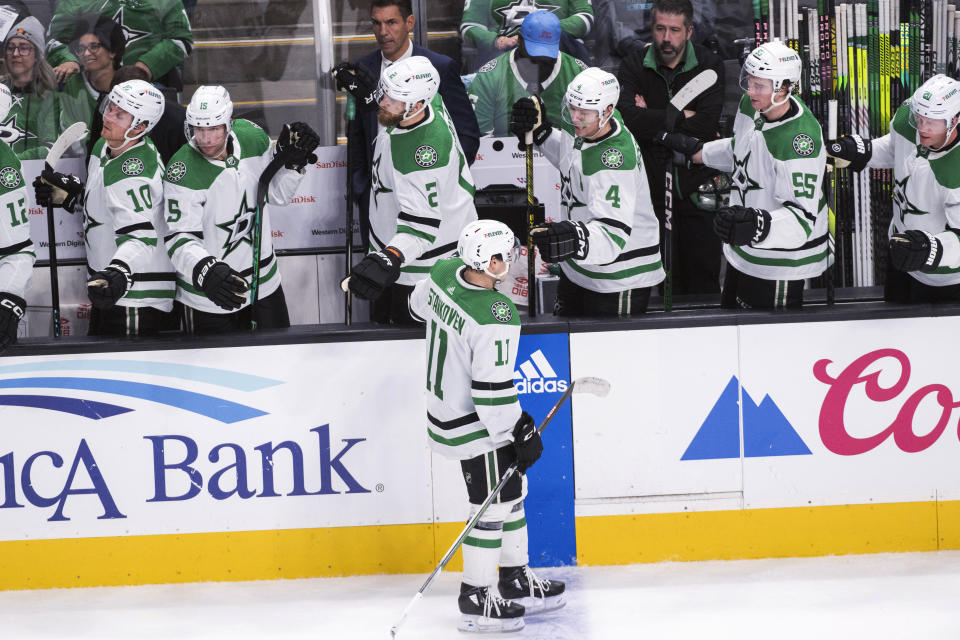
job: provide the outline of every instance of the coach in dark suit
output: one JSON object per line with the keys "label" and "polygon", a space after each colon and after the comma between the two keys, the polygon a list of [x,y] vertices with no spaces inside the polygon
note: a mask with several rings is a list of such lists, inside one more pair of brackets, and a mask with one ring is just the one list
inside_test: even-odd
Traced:
{"label": "coach in dark suit", "polygon": [[359,203],[361,232],[364,245],[368,245],[369,215],[368,209],[371,170],[375,141],[380,129],[377,120],[377,103],[369,96],[377,87],[382,70],[401,59],[412,56],[426,56],[440,74],[440,95],[453,121],[462,148],[470,165],[474,162],[479,146],[479,130],[476,118],[459,75],[457,63],[450,58],[413,44],[408,37],[415,23],[410,0],[373,0],[371,7],[371,24],[380,50],[364,55],[355,63],[342,63],[333,70],[339,87],[348,90],[356,99],[357,107],[356,118],[351,123],[348,134],[353,144],[362,144],[364,152],[352,154],[355,159],[352,167],[354,192]]}

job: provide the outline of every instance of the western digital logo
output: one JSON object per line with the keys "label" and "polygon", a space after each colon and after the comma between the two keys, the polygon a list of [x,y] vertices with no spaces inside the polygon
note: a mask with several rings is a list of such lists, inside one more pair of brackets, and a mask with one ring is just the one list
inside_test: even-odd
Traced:
{"label": "western digital logo", "polygon": [[515,384],[518,394],[563,392],[568,388],[568,382],[562,379],[558,379],[558,375],[544,355],[541,349],[532,353],[529,359],[520,364],[514,374]]}

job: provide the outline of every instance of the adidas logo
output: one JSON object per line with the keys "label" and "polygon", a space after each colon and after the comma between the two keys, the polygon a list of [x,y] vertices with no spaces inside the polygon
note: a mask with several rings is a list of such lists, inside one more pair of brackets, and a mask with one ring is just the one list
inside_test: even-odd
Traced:
{"label": "adidas logo", "polygon": [[558,375],[544,355],[542,350],[538,349],[530,355],[529,359],[520,364],[518,369],[514,373],[515,386],[519,394],[535,393],[539,394],[544,393],[565,392],[568,386],[568,380],[558,379]]}

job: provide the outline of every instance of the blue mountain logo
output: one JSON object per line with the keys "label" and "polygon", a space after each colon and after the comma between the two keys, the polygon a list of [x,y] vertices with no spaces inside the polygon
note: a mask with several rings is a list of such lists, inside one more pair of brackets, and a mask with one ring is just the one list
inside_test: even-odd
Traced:
{"label": "blue mountain logo", "polygon": [[[758,457],[804,455],[811,455],[811,451],[772,399],[767,394],[758,405],[743,387],[743,457]],[[680,460],[698,460],[739,458],[741,454],[740,445],[740,408],[738,398],[738,377],[733,376],[682,456]]]}

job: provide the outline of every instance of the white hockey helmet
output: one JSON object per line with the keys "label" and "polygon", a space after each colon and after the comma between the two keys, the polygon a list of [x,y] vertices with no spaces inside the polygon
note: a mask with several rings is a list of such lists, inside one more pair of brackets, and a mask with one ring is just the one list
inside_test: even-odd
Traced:
{"label": "white hockey helmet", "polygon": [[[518,259],[519,253],[519,241],[507,225],[501,222],[493,220],[477,220],[466,225],[460,234],[458,245],[458,254],[463,262],[471,269],[482,271],[493,278],[498,282],[502,281],[508,273],[510,264]],[[502,273],[496,274],[489,271],[490,260],[497,255],[506,263],[506,268]]]}
{"label": "white hockey helmet", "polygon": [[960,113],[960,82],[942,74],[937,74],[929,79],[919,87],[910,99],[910,114],[909,123],[917,129],[917,117],[929,120],[942,121],[945,134],[944,146],[957,125],[957,117]]}
{"label": "white hockey helmet", "polygon": [[605,113],[608,107],[615,107],[619,99],[620,87],[617,78],[612,74],[597,67],[591,67],[581,72],[570,82],[565,93],[562,114],[565,121],[572,123],[569,111],[570,106],[585,110],[597,110],[601,129],[612,116],[613,110],[609,114]]}
{"label": "white hockey helmet", "polygon": [[[744,91],[748,90],[748,75],[757,78],[772,80],[772,91],[771,95],[775,95],[781,88],[786,80],[790,83],[789,92],[797,92],[802,70],[802,64],[798,53],[778,40],[774,40],[756,47],[747,57],[742,66],[740,77],[740,86]],[[774,100],[772,106],[778,106],[787,100],[778,103]]]}
{"label": "white hockey helmet", "polygon": [[185,125],[185,133],[188,140],[192,139],[192,132],[190,127],[212,127],[225,124],[227,134],[232,130],[232,122],[233,104],[227,91],[223,86],[204,85],[198,87],[194,93],[186,110]]}
{"label": "white hockey helmet", "polygon": [[4,121],[12,105],[12,94],[9,88],[4,84],[0,83],[0,121]]}
{"label": "white hockey helmet", "polygon": [[[132,116],[131,124],[124,133],[124,144],[146,135],[156,124],[164,112],[165,102],[163,95],[151,84],[143,80],[135,79],[118,84],[110,91],[107,101],[102,103],[102,108],[106,109],[107,105],[112,103]],[[146,128],[140,133],[131,137],[130,132],[142,123],[146,123]]]}
{"label": "white hockey helmet", "polygon": [[425,56],[412,56],[401,60],[388,67],[381,76],[379,87],[375,97],[378,103],[384,95],[405,104],[404,111],[401,120],[406,120],[416,112],[416,105],[421,101],[428,106],[439,90],[439,73]]}

